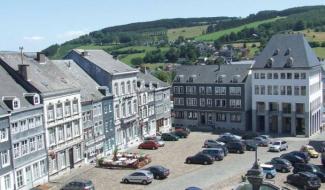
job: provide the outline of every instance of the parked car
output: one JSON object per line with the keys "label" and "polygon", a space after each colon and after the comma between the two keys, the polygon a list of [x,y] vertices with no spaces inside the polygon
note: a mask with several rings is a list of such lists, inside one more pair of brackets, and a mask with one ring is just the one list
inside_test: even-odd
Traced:
{"label": "parked car", "polygon": [[175,131],[171,133],[179,137],[180,138],[187,138],[188,134],[189,133],[180,130],[176,131]]}
{"label": "parked car", "polygon": [[215,160],[219,161],[223,160],[224,156],[224,154],[223,149],[219,148],[207,148],[205,149],[204,149],[200,152],[203,154],[205,154],[211,156]]}
{"label": "parked car", "polygon": [[287,178],[287,183],[288,183],[297,187],[299,187],[305,189],[319,189],[321,185],[320,179],[315,175],[311,173],[307,172],[298,172],[300,173],[292,174],[288,175]]}
{"label": "parked car", "polygon": [[180,130],[178,131],[183,131],[189,134],[191,133],[189,132],[191,132],[189,128],[185,127],[176,126],[175,129],[175,131]]}
{"label": "parked car", "polygon": [[146,170],[138,170],[122,178],[122,182],[127,183],[139,183],[145,185],[146,185],[152,182],[154,177],[153,178],[153,174],[150,171]]}
{"label": "parked car", "polygon": [[162,179],[167,178],[170,173],[170,170],[164,167],[159,165],[154,165],[156,166],[151,166],[143,170],[147,170],[150,171],[153,175],[155,179]]}
{"label": "parked car", "polygon": [[254,140],[258,146],[268,147],[267,146],[269,145],[269,141],[264,139],[265,138],[259,137],[255,137]]}
{"label": "parked car", "polygon": [[164,141],[178,141],[179,139],[179,137],[171,133],[164,133],[161,135],[161,139]]}
{"label": "parked car", "polygon": [[284,173],[286,172],[290,172],[292,168],[292,164],[287,160],[279,157],[274,157],[276,158],[272,158],[270,162],[267,162],[267,164],[270,164],[274,166],[277,171],[280,171]]}
{"label": "parked car", "polygon": [[226,136],[236,138],[234,139],[241,140],[242,138],[243,137],[236,135],[235,135],[231,133],[227,132],[228,133],[224,133],[220,134],[220,137]]}
{"label": "parked car", "polygon": [[159,138],[155,136],[151,136],[149,137],[145,137],[144,140],[146,141],[151,140],[156,142],[157,144],[158,142],[159,147],[164,147],[165,146],[165,142],[163,141]]}
{"label": "parked car", "polygon": [[324,183],[325,181],[325,173],[321,171],[319,167],[315,165],[311,164],[302,164],[298,163],[294,165],[293,173],[304,172],[308,172],[312,173],[316,175],[320,178],[321,182]]}
{"label": "parked car", "polygon": [[61,190],[95,190],[95,188],[93,182],[90,180],[76,180],[72,181],[67,184],[63,187],[62,186]]}
{"label": "parked car", "polygon": [[204,164],[202,165],[212,164],[214,160],[211,156],[205,155],[207,154],[198,153],[198,154],[186,158],[186,163],[189,164]]}
{"label": "parked car", "polygon": [[308,153],[300,151],[293,151],[288,154],[291,154],[296,155],[304,159],[305,163],[308,163],[310,159],[310,155],[309,157]]}
{"label": "parked car", "polygon": [[222,136],[218,138],[217,141],[222,142],[226,144],[232,141],[241,141],[236,138],[232,136]]}
{"label": "parked car", "polygon": [[147,140],[149,141],[145,141],[140,144],[139,143],[138,149],[154,149],[152,150],[158,149],[159,145],[160,146],[157,142],[152,140]]}
{"label": "parked car", "polygon": [[298,163],[305,163],[304,159],[296,155],[290,154],[286,153],[288,154],[284,154],[280,156],[280,157],[289,161],[293,166]]}
{"label": "parked car", "polygon": [[274,151],[279,152],[283,150],[287,150],[288,149],[288,145],[286,141],[280,140],[276,140],[278,141],[274,141],[271,145],[270,144],[269,151]]}
{"label": "parked car", "polygon": [[260,135],[257,137],[260,137],[267,141],[269,144],[272,144],[272,141],[269,135]]}
{"label": "parked car", "polygon": [[311,158],[317,158],[319,157],[319,153],[315,150],[315,148],[309,145],[303,145],[300,150],[300,151],[308,153]]}
{"label": "parked car", "polygon": [[212,148],[219,147],[220,145],[222,146],[226,144],[224,143],[216,140],[208,139],[206,140],[205,141],[203,146],[206,148]]}
{"label": "parked car", "polygon": [[242,139],[248,140],[249,139],[254,139],[252,138],[257,137],[257,134],[255,133],[248,133],[250,132],[243,134]]}
{"label": "parked car", "polygon": [[203,190],[201,188],[195,187],[188,187],[184,190]]}
{"label": "parked car", "polygon": [[276,170],[274,166],[273,165],[265,164],[261,164],[261,167],[263,171],[263,173],[265,177],[265,178],[270,179],[274,178],[276,175]]}
{"label": "parked car", "polygon": [[246,149],[246,147],[244,143],[239,141],[231,141],[233,142],[229,142],[227,145],[228,151],[232,153],[244,153]]}
{"label": "parked car", "polygon": [[246,146],[246,150],[249,151],[256,151],[257,147],[257,145],[255,141],[253,140],[245,140],[244,142]]}

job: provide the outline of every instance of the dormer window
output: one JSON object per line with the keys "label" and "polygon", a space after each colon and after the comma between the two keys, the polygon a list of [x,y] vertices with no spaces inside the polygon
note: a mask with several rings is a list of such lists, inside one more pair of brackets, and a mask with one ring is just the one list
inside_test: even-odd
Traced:
{"label": "dormer window", "polygon": [[223,83],[224,81],[224,77],[225,79],[226,75],[220,75],[218,78],[218,83]]}
{"label": "dormer window", "polygon": [[291,57],[289,58],[288,58],[284,66],[286,68],[291,68],[293,64],[293,60],[294,61],[292,57]]}
{"label": "dormer window", "polygon": [[40,98],[38,94],[35,94],[34,99],[33,97],[34,101],[34,105],[40,104]]}
{"label": "dormer window", "polygon": [[194,80],[196,77],[196,75],[191,75],[189,78],[188,82],[194,82]]}
{"label": "dormer window", "polygon": [[274,51],[273,56],[275,56],[279,54],[280,50],[281,49],[277,49],[275,50]]}
{"label": "dormer window", "polygon": [[266,66],[265,64],[265,68],[272,68],[273,62],[274,64],[274,59],[273,58],[269,58],[267,61]]}
{"label": "dormer window", "polygon": [[25,93],[24,96],[29,103],[33,105],[37,105],[40,104],[40,98],[39,94],[35,93]]}
{"label": "dormer window", "polygon": [[291,48],[288,48],[285,53],[285,56],[288,56],[291,52]]}
{"label": "dormer window", "polygon": [[240,76],[238,75],[234,75],[232,81],[232,83],[238,83],[239,79]]}
{"label": "dormer window", "polygon": [[15,98],[13,101],[13,109],[15,110],[20,108],[20,103],[19,99]]}

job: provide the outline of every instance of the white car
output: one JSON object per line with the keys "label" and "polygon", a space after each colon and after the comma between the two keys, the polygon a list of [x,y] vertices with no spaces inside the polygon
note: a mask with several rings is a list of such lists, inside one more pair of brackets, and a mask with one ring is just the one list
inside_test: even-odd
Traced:
{"label": "white car", "polygon": [[206,139],[208,140],[205,140],[204,145],[205,148],[211,148],[223,146],[225,145],[225,143],[218,141],[210,139]]}
{"label": "white car", "polygon": [[136,170],[136,171],[122,178],[122,182],[125,183],[139,183],[145,185],[146,185],[152,182],[154,178],[153,174],[149,171],[145,170]]}
{"label": "white car", "polygon": [[276,140],[278,141],[274,141],[269,147],[269,151],[274,151],[279,152],[283,150],[287,150],[288,149],[288,145],[286,141],[280,140]]}

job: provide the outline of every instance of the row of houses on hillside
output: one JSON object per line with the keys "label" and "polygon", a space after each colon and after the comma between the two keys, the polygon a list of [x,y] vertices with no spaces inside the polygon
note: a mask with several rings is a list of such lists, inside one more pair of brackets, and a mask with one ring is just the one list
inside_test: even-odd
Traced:
{"label": "row of houses on hillside", "polygon": [[320,62],[304,37],[298,34],[280,34],[273,36],[259,56],[252,62],[241,62],[224,65],[214,65],[182,66],[177,68],[176,76],[173,82],[174,120],[174,125],[187,126],[197,128],[222,128],[228,130],[250,131],[265,134],[288,135],[303,135],[308,137],[318,132],[322,123],[322,113],[321,111],[323,99],[322,80],[322,74]]}
{"label": "row of houses on hillside", "polygon": [[158,132],[169,131],[171,126],[170,109],[170,88],[167,84],[160,81],[148,73],[143,73],[126,65],[114,59],[108,54],[101,50],[86,51],[77,49],[72,51],[62,60],[50,60],[41,53],[5,52],[0,52],[0,90],[0,118],[0,189],[28,189],[41,184],[85,163],[94,162],[97,156],[110,154],[115,148],[124,149],[135,146],[141,142],[145,136],[154,135]]}

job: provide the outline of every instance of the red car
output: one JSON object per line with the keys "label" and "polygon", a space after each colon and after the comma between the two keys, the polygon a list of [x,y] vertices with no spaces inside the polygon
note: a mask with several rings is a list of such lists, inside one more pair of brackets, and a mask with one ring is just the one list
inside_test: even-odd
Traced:
{"label": "red car", "polygon": [[145,141],[138,146],[139,149],[151,149],[155,150],[153,149],[158,149],[159,145],[156,141],[150,140],[146,141]]}

